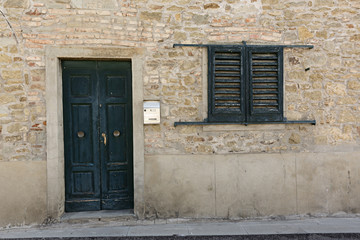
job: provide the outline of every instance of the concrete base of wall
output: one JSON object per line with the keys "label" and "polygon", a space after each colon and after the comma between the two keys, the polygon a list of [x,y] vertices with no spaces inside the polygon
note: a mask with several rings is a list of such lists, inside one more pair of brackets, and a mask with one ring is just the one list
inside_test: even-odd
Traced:
{"label": "concrete base of wall", "polygon": [[[235,218],[303,214],[330,214],[342,211],[350,213],[360,213],[360,207],[358,200],[360,196],[360,152],[335,152],[329,153],[264,154],[200,155],[145,155],[145,188],[144,192],[146,217],[170,218],[179,217],[204,218]],[[0,162],[0,226],[40,223],[47,217],[47,205],[46,162]]]}
{"label": "concrete base of wall", "polygon": [[46,189],[47,191],[46,178],[46,164],[45,160],[40,162],[4,162],[0,163],[0,226],[28,225],[35,223],[42,223],[46,218],[47,212]]}
{"label": "concrete base of wall", "polygon": [[173,217],[191,217],[232,218],[302,214],[332,214],[340,211],[349,212],[360,212],[360,206],[357,201],[360,197],[360,152],[335,152],[330,153],[263,154],[202,155],[145,155],[145,194],[146,216],[166,218]]}

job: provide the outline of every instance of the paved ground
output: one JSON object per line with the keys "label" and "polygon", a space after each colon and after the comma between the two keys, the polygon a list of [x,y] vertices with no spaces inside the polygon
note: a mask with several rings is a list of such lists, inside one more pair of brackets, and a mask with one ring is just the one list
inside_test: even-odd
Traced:
{"label": "paved ground", "polygon": [[[195,239],[194,236],[228,236],[228,238],[221,238],[222,239],[339,239],[342,235],[341,239],[360,239],[360,217],[351,217],[315,218],[311,218],[295,220],[271,220],[245,221],[195,220],[178,219],[147,221],[139,221],[129,217],[122,217],[122,220],[115,220],[116,216],[110,217],[108,219],[94,216],[87,218],[78,218],[70,215],[62,222],[44,226],[4,229],[0,230],[0,238],[69,238],[80,237],[84,238],[107,237],[135,237],[132,239],[138,239],[145,236],[152,236],[152,239],[163,239],[162,237],[155,238],[159,236],[169,236],[165,239]],[[312,238],[312,236],[321,236],[315,234],[323,234],[323,238]],[[298,236],[295,238],[279,238],[279,236],[285,237]],[[205,239],[220,239],[219,238],[209,237]],[[268,238],[262,238],[265,234]]]}

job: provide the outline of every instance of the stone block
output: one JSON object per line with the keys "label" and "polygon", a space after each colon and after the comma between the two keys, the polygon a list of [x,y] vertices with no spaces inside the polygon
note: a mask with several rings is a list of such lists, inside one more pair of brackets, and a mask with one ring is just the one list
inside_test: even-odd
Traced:
{"label": "stone block", "polygon": [[7,0],[6,2],[5,0],[4,7],[7,8],[28,8],[29,6],[29,0]]}
{"label": "stone block", "polygon": [[12,57],[9,56],[5,54],[0,54],[0,64],[3,63],[11,63],[12,61]]}
{"label": "stone block", "polygon": [[195,79],[191,76],[185,76],[184,80],[184,84],[187,86],[192,85],[195,83]]}
{"label": "stone block", "polygon": [[175,32],[174,35],[174,40],[178,42],[185,41],[187,38],[187,34],[184,32]]}
{"label": "stone block", "polygon": [[15,96],[13,94],[9,94],[8,93],[4,94],[0,94],[0,104],[5,104],[13,102],[17,101],[16,100]]}
{"label": "stone block", "polygon": [[286,84],[285,87],[285,91],[288,92],[297,92],[298,90],[297,84]]}
{"label": "stone block", "polygon": [[305,98],[308,98],[309,100],[320,101],[322,99],[322,95],[321,91],[306,91],[304,94]]}
{"label": "stone block", "polygon": [[216,3],[207,3],[209,4],[204,4],[204,9],[216,9],[221,7]]}
{"label": "stone block", "polygon": [[14,123],[7,126],[7,132],[12,134],[13,133],[17,133],[24,132],[28,131],[28,127],[21,123]]}
{"label": "stone block", "polygon": [[356,90],[360,90],[360,81],[358,80],[352,80],[350,82],[349,80],[347,87],[349,88],[347,89]]}
{"label": "stone block", "polygon": [[10,92],[23,91],[24,89],[22,85],[7,85],[9,86],[5,86],[4,89],[6,92]]}
{"label": "stone block", "polygon": [[344,110],[339,113],[341,114],[338,114],[338,121],[342,123],[355,122],[356,122],[356,119],[354,115],[351,111],[347,110]]}
{"label": "stone block", "polygon": [[5,80],[17,79],[21,79],[22,77],[22,71],[20,70],[3,70],[1,74],[2,78]]}
{"label": "stone block", "polygon": [[360,34],[356,34],[350,37],[350,41],[355,41],[356,42],[360,41]]}
{"label": "stone block", "polygon": [[297,144],[301,143],[301,137],[300,135],[296,133],[292,133],[288,141],[290,144]]}
{"label": "stone block", "polygon": [[166,9],[166,10],[170,11],[179,12],[183,11],[185,9],[182,7],[176,6],[172,6]]}
{"label": "stone block", "polygon": [[192,17],[192,21],[196,23],[197,24],[204,24],[208,23],[208,20],[209,16],[207,15],[200,15],[194,14]]}
{"label": "stone block", "polygon": [[306,40],[310,38],[313,38],[314,37],[313,33],[310,32],[306,27],[302,26],[298,28],[299,39],[302,41]]}
{"label": "stone block", "polygon": [[140,14],[140,18],[141,20],[156,21],[160,21],[162,17],[162,13],[160,12],[148,12],[144,11],[146,12],[141,12]]}
{"label": "stone block", "polygon": [[325,85],[325,90],[326,88],[327,92],[330,96],[337,95],[342,96],[346,95],[346,86],[344,84],[338,83],[337,83],[330,82]]}
{"label": "stone block", "polygon": [[330,7],[334,6],[334,0],[315,0],[314,5],[316,7]]}

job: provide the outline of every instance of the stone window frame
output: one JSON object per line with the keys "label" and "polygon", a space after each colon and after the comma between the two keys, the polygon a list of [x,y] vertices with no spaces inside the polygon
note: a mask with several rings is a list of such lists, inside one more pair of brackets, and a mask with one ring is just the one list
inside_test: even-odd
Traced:
{"label": "stone window frame", "polygon": [[131,60],[132,64],[133,120],[133,136],[134,192],[134,212],[137,217],[144,218],[144,142],[143,119],[143,73],[145,49],[141,48],[92,47],[76,46],[47,46],[45,50],[46,52],[46,61],[45,65],[46,71],[46,113],[47,125],[46,132],[47,154],[46,158],[47,162],[47,214],[49,219],[58,219],[64,214],[65,198],[64,155],[63,116],[62,97],[62,80],[61,59],[84,60],[120,60],[122,59]]}

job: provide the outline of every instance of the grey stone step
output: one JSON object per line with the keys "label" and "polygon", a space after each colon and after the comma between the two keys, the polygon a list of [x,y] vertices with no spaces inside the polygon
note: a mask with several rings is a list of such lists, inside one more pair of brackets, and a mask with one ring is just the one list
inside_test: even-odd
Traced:
{"label": "grey stone step", "polygon": [[93,222],[94,223],[99,222],[103,223],[117,221],[115,222],[120,222],[127,223],[136,222],[137,218],[133,212],[133,210],[121,210],[117,211],[111,210],[104,210],[100,211],[94,211],[78,212],[74,212],[66,213],[60,218],[60,222],[62,223],[77,224],[85,223],[89,223]]}

